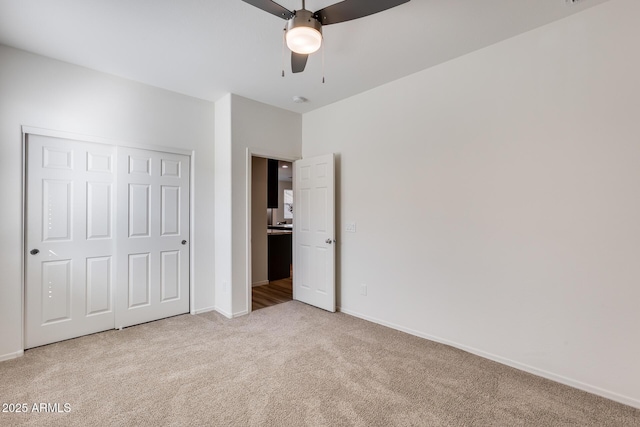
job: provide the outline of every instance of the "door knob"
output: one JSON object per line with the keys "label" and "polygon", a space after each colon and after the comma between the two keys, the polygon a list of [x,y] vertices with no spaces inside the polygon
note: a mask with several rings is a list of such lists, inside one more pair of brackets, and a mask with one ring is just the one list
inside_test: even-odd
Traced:
{"label": "door knob", "polygon": [[187,240],[182,240],[181,244],[184,245],[188,244],[187,243]]}
{"label": "door knob", "polygon": [[37,255],[40,251],[37,249],[32,249],[30,252],[31,255]]}
{"label": "door knob", "polygon": [[335,241],[329,238],[325,240],[325,243],[330,244],[331,244]]}

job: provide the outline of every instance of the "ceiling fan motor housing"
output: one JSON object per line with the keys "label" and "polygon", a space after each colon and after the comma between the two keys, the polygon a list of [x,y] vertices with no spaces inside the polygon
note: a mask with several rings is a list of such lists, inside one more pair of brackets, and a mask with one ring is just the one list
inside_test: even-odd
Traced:
{"label": "ceiling fan motor housing", "polygon": [[287,44],[292,51],[302,54],[309,54],[318,50],[322,42],[322,24],[315,18],[313,13],[305,9],[295,11],[294,16],[288,20],[287,27],[287,34],[286,36]]}
{"label": "ceiling fan motor housing", "polygon": [[317,51],[323,44],[322,26],[344,22],[368,16],[398,6],[411,0],[343,0],[314,12],[307,10],[305,6],[305,0],[302,0],[302,9],[295,11],[291,11],[272,0],[242,0],[245,2],[287,21],[285,37],[288,48],[292,51],[291,57],[292,73],[303,72],[309,55]]}

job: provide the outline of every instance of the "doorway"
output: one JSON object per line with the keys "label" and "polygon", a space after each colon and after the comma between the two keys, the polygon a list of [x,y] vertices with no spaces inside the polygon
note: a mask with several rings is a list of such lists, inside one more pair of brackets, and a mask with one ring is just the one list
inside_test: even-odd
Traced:
{"label": "doorway", "polygon": [[293,164],[289,161],[256,156],[251,156],[251,306],[252,311],[293,300],[293,240]]}
{"label": "doorway", "polygon": [[[293,291],[292,299],[332,312],[336,312],[335,257],[336,253],[335,216],[335,155],[331,153],[302,159],[281,158],[276,160],[286,160],[293,163],[292,179],[293,195],[292,212],[296,222],[292,229],[292,256],[291,267]],[[264,212],[263,197],[257,197],[255,205],[253,201],[253,188],[262,185],[254,182],[264,173],[253,174],[253,159],[261,157],[268,159],[272,154],[247,148],[246,157],[247,184],[246,189],[246,242],[246,284],[247,312],[252,312],[252,285],[268,284],[268,277],[266,282],[260,283],[258,278],[253,278],[253,263],[265,260],[263,256],[254,257],[255,246],[260,246],[259,239],[264,239],[264,234],[258,233],[254,234],[252,229],[263,229]],[[254,236],[258,241],[253,241]]]}

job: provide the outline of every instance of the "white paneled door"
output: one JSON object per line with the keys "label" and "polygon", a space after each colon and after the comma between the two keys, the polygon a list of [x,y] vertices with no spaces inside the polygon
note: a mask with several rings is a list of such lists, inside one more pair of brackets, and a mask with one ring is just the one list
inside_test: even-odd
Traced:
{"label": "white paneled door", "polygon": [[335,292],[335,252],[334,175],[334,155],[327,155],[295,161],[294,174],[295,185],[294,204],[295,214],[294,227],[294,299],[332,312],[336,311]]}
{"label": "white paneled door", "polygon": [[114,257],[115,253],[114,232],[115,149],[110,146],[32,135],[28,135],[27,148],[26,267],[25,306],[25,349],[112,328],[114,327]]}
{"label": "white paneled door", "polygon": [[27,138],[26,212],[25,349],[117,327],[122,327],[183,313],[189,312],[189,160],[188,156],[145,150],[138,150],[30,134]]}
{"label": "white paneled door", "polygon": [[116,327],[123,327],[184,313],[189,311],[189,185],[190,165],[188,156],[153,151],[125,148],[119,148],[118,155],[118,225],[117,243],[118,251],[118,285],[116,293]]}

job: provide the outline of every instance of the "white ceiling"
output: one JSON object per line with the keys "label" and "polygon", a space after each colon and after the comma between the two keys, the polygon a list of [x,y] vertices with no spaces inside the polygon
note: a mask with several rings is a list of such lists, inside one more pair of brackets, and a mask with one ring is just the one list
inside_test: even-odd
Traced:
{"label": "white ceiling", "polygon": [[[303,73],[291,74],[288,50],[285,59],[285,78],[281,77],[282,63],[282,35],[285,21],[238,0],[0,0],[0,43],[75,64],[203,99],[214,101],[229,92],[293,111],[304,113],[481,48],[567,16],[608,0],[580,0],[576,5],[564,0],[416,0],[365,18],[324,27],[326,84],[322,84],[322,57],[319,52],[311,56]],[[306,0],[307,9],[314,11],[337,2],[337,0]],[[301,0],[279,0],[280,4],[291,10],[301,8]],[[295,104],[291,98],[296,95],[308,97],[309,103]]]}

